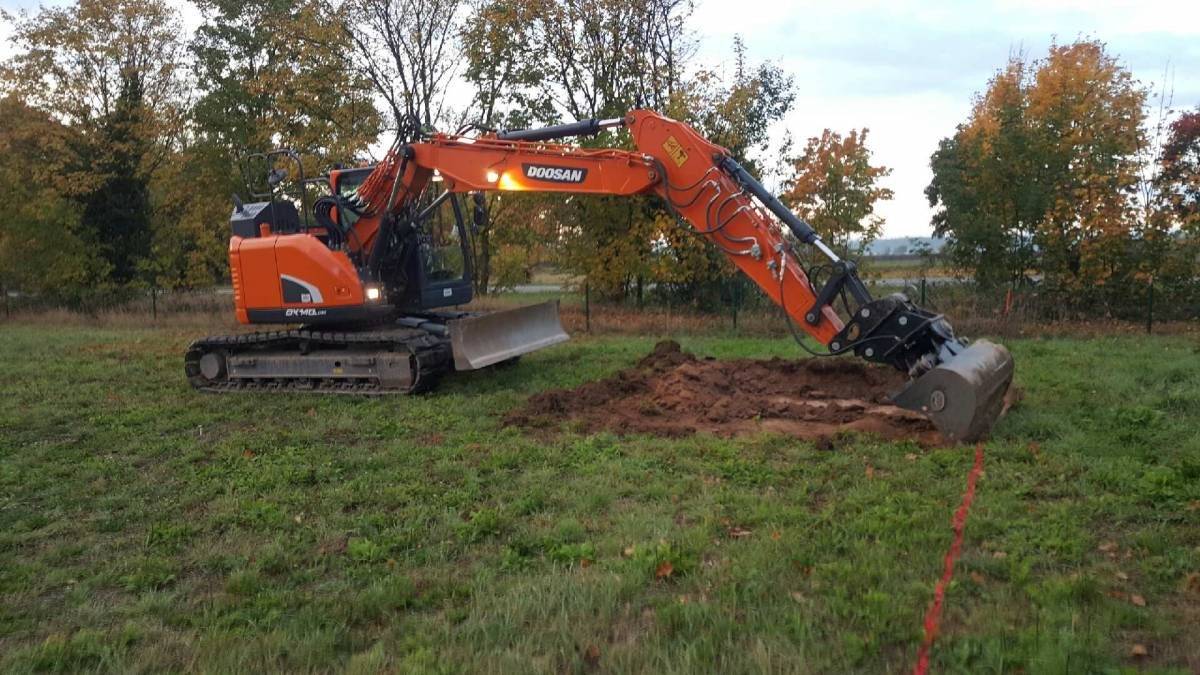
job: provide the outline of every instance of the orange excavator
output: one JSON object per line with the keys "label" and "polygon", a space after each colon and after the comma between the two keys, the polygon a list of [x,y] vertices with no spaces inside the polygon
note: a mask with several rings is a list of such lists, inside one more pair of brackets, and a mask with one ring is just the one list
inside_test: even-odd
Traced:
{"label": "orange excavator", "polygon": [[[481,369],[566,340],[554,301],[488,315],[454,310],[472,300],[472,276],[467,209],[475,227],[487,223],[482,194],[489,191],[534,191],[619,196],[656,195],[686,228],[710,242],[782,308],[794,330],[798,327],[824,346],[819,355],[850,354],[906,372],[910,383],[891,396],[894,404],[926,414],[950,440],[970,441],[986,435],[999,415],[1013,374],[1013,360],[1004,346],[957,337],[944,317],[916,306],[901,294],[873,299],[851,261],[842,259],[721,147],[706,140],[690,126],[648,110],[635,110],[622,118],[583,121],[535,129],[425,134],[415,125],[401,133],[382,161],[372,166],[328,171],[326,193],[312,201],[279,197],[278,185],[288,176],[279,164],[295,154],[285,150],[258,156],[268,168],[267,191],[250,193],[263,200],[244,204],[235,197],[229,255],[237,319],[244,324],[288,324],[299,326],[195,340],[186,353],[185,372],[192,386],[203,391],[276,390],[376,395],[425,391],[448,371]],[[561,139],[594,135],[619,126],[629,130],[635,150],[582,148]],[[800,261],[801,250],[822,257],[831,274],[818,288]]]}

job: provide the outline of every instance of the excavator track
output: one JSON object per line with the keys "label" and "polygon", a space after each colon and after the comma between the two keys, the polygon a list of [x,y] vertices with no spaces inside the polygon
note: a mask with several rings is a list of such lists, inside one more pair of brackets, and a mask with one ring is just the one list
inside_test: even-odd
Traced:
{"label": "excavator track", "polygon": [[301,392],[371,396],[419,393],[430,389],[444,372],[452,368],[449,339],[421,329],[388,327],[372,330],[320,330],[304,327],[298,329],[205,337],[192,342],[185,355],[185,373],[194,389],[209,392],[257,391],[297,393]]}

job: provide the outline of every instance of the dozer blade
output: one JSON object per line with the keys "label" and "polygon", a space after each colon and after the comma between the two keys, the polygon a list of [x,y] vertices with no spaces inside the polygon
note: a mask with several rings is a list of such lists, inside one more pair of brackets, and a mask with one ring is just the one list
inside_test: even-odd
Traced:
{"label": "dozer blade", "polygon": [[973,442],[986,436],[1003,411],[1004,400],[1013,376],[1014,366],[1012,357],[1005,347],[980,339],[913,381],[905,388],[892,397],[893,402],[900,407],[920,412],[930,418],[942,433],[951,441]]}
{"label": "dozer blade", "polygon": [[448,322],[454,361],[456,370],[474,370],[498,363],[536,350],[566,341],[570,338],[563,329],[559,315],[559,304],[557,300]]}

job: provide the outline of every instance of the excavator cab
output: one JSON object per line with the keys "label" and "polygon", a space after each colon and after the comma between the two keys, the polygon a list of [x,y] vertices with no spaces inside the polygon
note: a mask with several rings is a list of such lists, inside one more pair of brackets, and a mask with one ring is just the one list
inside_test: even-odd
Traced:
{"label": "excavator cab", "polygon": [[[419,211],[419,216],[405,224],[407,234],[392,259],[380,269],[380,278],[387,288],[390,300],[397,309],[404,312],[418,312],[469,303],[473,296],[473,275],[469,234],[464,218],[460,195],[443,192],[427,198]],[[374,166],[330,172],[330,188],[344,203],[353,198],[355,192],[374,168]],[[349,231],[360,215],[349,208],[333,210],[333,220],[338,228]]]}

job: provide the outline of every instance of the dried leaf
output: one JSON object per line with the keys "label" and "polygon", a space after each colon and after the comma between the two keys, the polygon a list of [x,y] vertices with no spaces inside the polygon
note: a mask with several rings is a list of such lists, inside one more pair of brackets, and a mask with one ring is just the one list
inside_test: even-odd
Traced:
{"label": "dried leaf", "polygon": [[803,594],[797,591],[790,592],[790,597],[797,602],[803,602],[804,598]]}
{"label": "dried leaf", "polygon": [[1004,559],[1007,557],[1007,553],[1004,551],[995,551],[992,555],[993,558],[998,559]]}
{"label": "dried leaf", "polygon": [[589,644],[584,651],[583,657],[587,663],[594,666],[598,663],[601,654],[600,649],[596,644]]}
{"label": "dried leaf", "polygon": [[1120,580],[1124,581],[1128,581],[1129,577],[1127,574],[1122,571],[1118,571],[1115,576]]}
{"label": "dried leaf", "polygon": [[636,545],[629,545],[622,550],[622,556],[627,558],[633,556],[636,550]]}
{"label": "dried leaf", "polygon": [[674,570],[673,565],[668,561],[664,561],[658,565],[655,571],[656,578],[663,579],[671,576]]}
{"label": "dried leaf", "polygon": [[772,532],[770,536],[773,541],[779,541],[781,538],[781,532],[777,530],[776,530]]}
{"label": "dried leaf", "polygon": [[1200,593],[1200,572],[1194,572],[1188,574],[1185,579],[1184,589],[1189,592]]}
{"label": "dried leaf", "polygon": [[985,582],[985,577],[980,573],[974,571],[970,573],[970,578],[977,584],[982,586]]}
{"label": "dried leaf", "polygon": [[875,470],[873,466],[868,464],[865,470],[865,476],[869,479],[873,479],[875,475]]}
{"label": "dried leaf", "polygon": [[255,453],[249,448],[243,450],[242,457],[249,459],[255,457]]}
{"label": "dried leaf", "polygon": [[735,526],[727,529],[727,534],[732,538],[743,538],[751,535],[752,531],[743,528],[739,526]]}
{"label": "dried leaf", "polygon": [[1135,657],[1144,657],[1148,656],[1148,650],[1146,646],[1142,644],[1138,643],[1133,645],[1130,651],[1130,654]]}
{"label": "dried leaf", "polygon": [[1098,546],[1098,550],[1102,552],[1109,553],[1117,550],[1118,546],[1116,542],[1111,541],[1107,541],[1102,543]]}
{"label": "dried leaf", "polygon": [[918,455],[914,453],[908,453],[905,455],[905,459],[909,461],[914,461],[918,459]]}
{"label": "dried leaf", "polygon": [[590,567],[594,562],[590,559],[585,557],[580,559],[580,567],[583,569]]}
{"label": "dried leaf", "polygon": [[1142,607],[1146,607],[1146,601],[1143,596],[1136,594],[1132,594],[1130,597],[1130,602],[1136,606]]}

